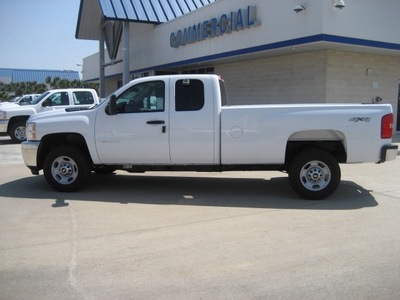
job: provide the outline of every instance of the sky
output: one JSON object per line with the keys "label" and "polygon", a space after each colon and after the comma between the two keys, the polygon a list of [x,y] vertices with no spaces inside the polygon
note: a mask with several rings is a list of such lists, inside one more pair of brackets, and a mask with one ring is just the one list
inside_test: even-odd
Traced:
{"label": "sky", "polygon": [[98,41],[81,40],[75,39],[75,34],[79,12],[80,0],[0,0],[0,68],[27,69],[68,70],[73,70],[81,72],[81,66],[83,58],[98,52]]}

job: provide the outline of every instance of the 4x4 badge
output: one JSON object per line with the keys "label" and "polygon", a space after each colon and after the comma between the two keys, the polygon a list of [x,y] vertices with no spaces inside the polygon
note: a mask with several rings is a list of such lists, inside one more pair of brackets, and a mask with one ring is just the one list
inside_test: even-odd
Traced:
{"label": "4x4 badge", "polygon": [[371,118],[367,117],[354,117],[348,120],[351,122],[356,122],[354,123],[361,122],[370,122]]}

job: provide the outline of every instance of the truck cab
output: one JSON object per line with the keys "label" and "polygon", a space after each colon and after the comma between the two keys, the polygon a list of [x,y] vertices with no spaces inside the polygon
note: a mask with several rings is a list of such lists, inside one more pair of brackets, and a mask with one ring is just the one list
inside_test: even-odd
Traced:
{"label": "truck cab", "polygon": [[[219,125],[220,97],[216,90],[219,84],[217,78],[209,77],[201,78],[197,75],[193,78],[186,76],[185,78],[165,76],[161,76],[152,80],[145,79],[136,81],[127,86],[125,90],[110,101],[110,105],[115,105],[114,111],[110,114],[109,110],[99,110],[95,122],[95,135],[94,140],[96,144],[98,159],[100,163],[122,163],[145,164],[149,163],[164,164],[219,164],[219,158]],[[114,154],[113,147],[120,145],[118,158]]]}

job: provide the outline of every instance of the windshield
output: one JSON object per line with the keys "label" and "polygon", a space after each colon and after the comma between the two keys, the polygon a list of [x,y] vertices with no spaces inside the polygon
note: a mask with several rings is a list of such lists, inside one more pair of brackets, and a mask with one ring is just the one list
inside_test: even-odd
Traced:
{"label": "windshield", "polygon": [[39,103],[39,102],[47,96],[50,92],[46,92],[42,94],[41,95],[30,102],[31,105]]}
{"label": "windshield", "polygon": [[9,102],[13,103],[18,102],[18,100],[22,97],[19,96],[14,98]]}

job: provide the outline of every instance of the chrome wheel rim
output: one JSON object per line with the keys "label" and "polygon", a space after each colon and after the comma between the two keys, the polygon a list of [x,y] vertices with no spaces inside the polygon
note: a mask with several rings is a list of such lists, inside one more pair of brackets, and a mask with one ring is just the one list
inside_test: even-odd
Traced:
{"label": "chrome wheel rim", "polygon": [[63,184],[70,184],[74,181],[75,181],[78,175],[78,167],[75,161],[69,157],[65,156],[61,156],[54,160],[51,167],[52,176],[58,183]]}
{"label": "chrome wheel rim", "polygon": [[300,176],[300,180],[303,186],[307,189],[311,191],[318,191],[322,190],[327,187],[330,182],[331,178],[331,172],[328,166],[324,163],[320,161],[310,161],[305,164],[301,169]]}
{"label": "chrome wheel rim", "polygon": [[25,140],[26,140],[26,130],[25,126],[19,126],[14,130],[14,134],[17,139],[22,141]]}

